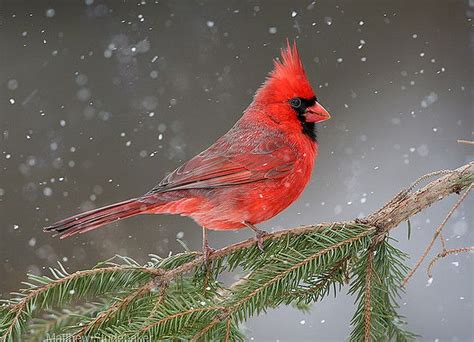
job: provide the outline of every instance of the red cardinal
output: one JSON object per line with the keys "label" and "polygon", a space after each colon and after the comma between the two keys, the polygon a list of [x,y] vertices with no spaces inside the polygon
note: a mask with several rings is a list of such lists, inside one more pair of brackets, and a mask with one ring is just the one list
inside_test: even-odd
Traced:
{"label": "red cardinal", "polygon": [[261,249],[263,232],[257,229],[254,225],[272,218],[293,203],[300,195],[310,179],[318,147],[316,139],[315,124],[329,119],[330,115],[320,104],[307,78],[295,44],[291,47],[288,42],[286,49],[282,51],[282,61],[274,61],[274,69],[257,92],[252,102],[234,126],[211,146],[171,173],[150,191],[142,196],[83,213],[60,221],[43,230],[57,232],[63,238],[86,232],[118,220],[141,214],[178,214],[191,217],[203,228],[203,251],[206,259],[211,251],[207,241],[207,229],[218,230],[228,230],[249,227],[255,231],[258,244]]}

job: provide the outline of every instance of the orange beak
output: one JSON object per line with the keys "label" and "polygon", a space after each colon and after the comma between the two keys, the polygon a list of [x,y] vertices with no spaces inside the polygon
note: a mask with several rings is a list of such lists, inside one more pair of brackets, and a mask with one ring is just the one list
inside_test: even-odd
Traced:
{"label": "orange beak", "polygon": [[306,122],[312,122],[316,123],[325,121],[331,118],[331,117],[329,113],[322,105],[317,102],[312,106],[307,108],[305,114],[304,112],[304,116],[306,120]]}

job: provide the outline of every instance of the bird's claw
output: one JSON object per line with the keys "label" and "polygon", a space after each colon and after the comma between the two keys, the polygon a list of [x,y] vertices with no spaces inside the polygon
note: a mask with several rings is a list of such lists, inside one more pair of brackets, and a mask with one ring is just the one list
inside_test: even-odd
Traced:
{"label": "bird's claw", "polygon": [[268,234],[264,231],[259,229],[254,225],[247,221],[243,221],[242,223],[246,226],[251,229],[255,232],[255,237],[257,244],[258,247],[263,253],[264,249],[263,247],[264,237]]}
{"label": "bird's claw", "polygon": [[267,234],[265,231],[261,230],[256,230],[255,233],[255,237],[257,244],[258,248],[263,252],[264,250],[263,246],[264,238]]}

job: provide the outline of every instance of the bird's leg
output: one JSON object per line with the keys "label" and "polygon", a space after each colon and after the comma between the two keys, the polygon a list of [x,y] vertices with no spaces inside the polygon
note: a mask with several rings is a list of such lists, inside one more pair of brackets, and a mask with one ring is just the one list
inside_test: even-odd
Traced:
{"label": "bird's leg", "polygon": [[209,246],[207,234],[207,229],[204,227],[202,227],[203,237],[203,254],[205,262],[206,266],[207,265],[209,260],[209,257],[214,250],[214,249]]}
{"label": "bird's leg", "polygon": [[258,248],[263,252],[263,238],[267,233],[264,231],[257,228],[257,227],[250,223],[246,221],[244,221],[243,224],[254,231],[255,233],[255,240],[256,238]]}

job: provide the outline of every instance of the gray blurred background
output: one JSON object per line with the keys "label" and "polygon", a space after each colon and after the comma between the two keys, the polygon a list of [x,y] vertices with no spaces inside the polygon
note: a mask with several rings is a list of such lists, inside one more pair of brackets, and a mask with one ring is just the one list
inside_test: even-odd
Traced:
{"label": "gray blurred background", "polygon": [[[44,225],[72,214],[145,193],[174,168],[212,143],[235,123],[266,75],[286,38],[296,39],[310,79],[321,101],[334,117],[319,128],[320,153],[311,183],[297,203],[261,227],[270,230],[323,221],[348,219],[367,214],[384,204],[393,194],[424,173],[458,166],[474,158],[474,147],[455,143],[458,138],[473,139],[472,75],[473,47],[473,10],[466,1],[335,1],[331,0],[303,1],[104,1],[100,0],[62,1],[0,1],[0,299],[19,287],[27,272],[42,273],[59,260],[71,271],[87,268],[117,253],[144,262],[149,252],[165,255],[183,250],[175,239],[182,238],[192,250],[201,248],[201,230],[189,219],[172,216],[136,217],[76,238],[61,241],[41,232]],[[433,283],[429,284],[424,267],[415,276],[399,304],[412,329],[428,341],[474,341],[474,272],[472,255],[455,255],[444,260],[435,267]],[[306,315],[286,306],[251,320],[246,325],[249,341],[340,341],[348,336],[354,301],[343,292],[336,298],[327,298]],[[454,202],[455,195],[412,218],[412,239],[408,240],[405,223],[393,232],[400,248],[411,254],[410,264],[414,265],[435,229]],[[473,200],[471,196],[444,229],[450,247],[473,245]],[[251,236],[249,232],[210,232],[211,243],[216,248]]]}

